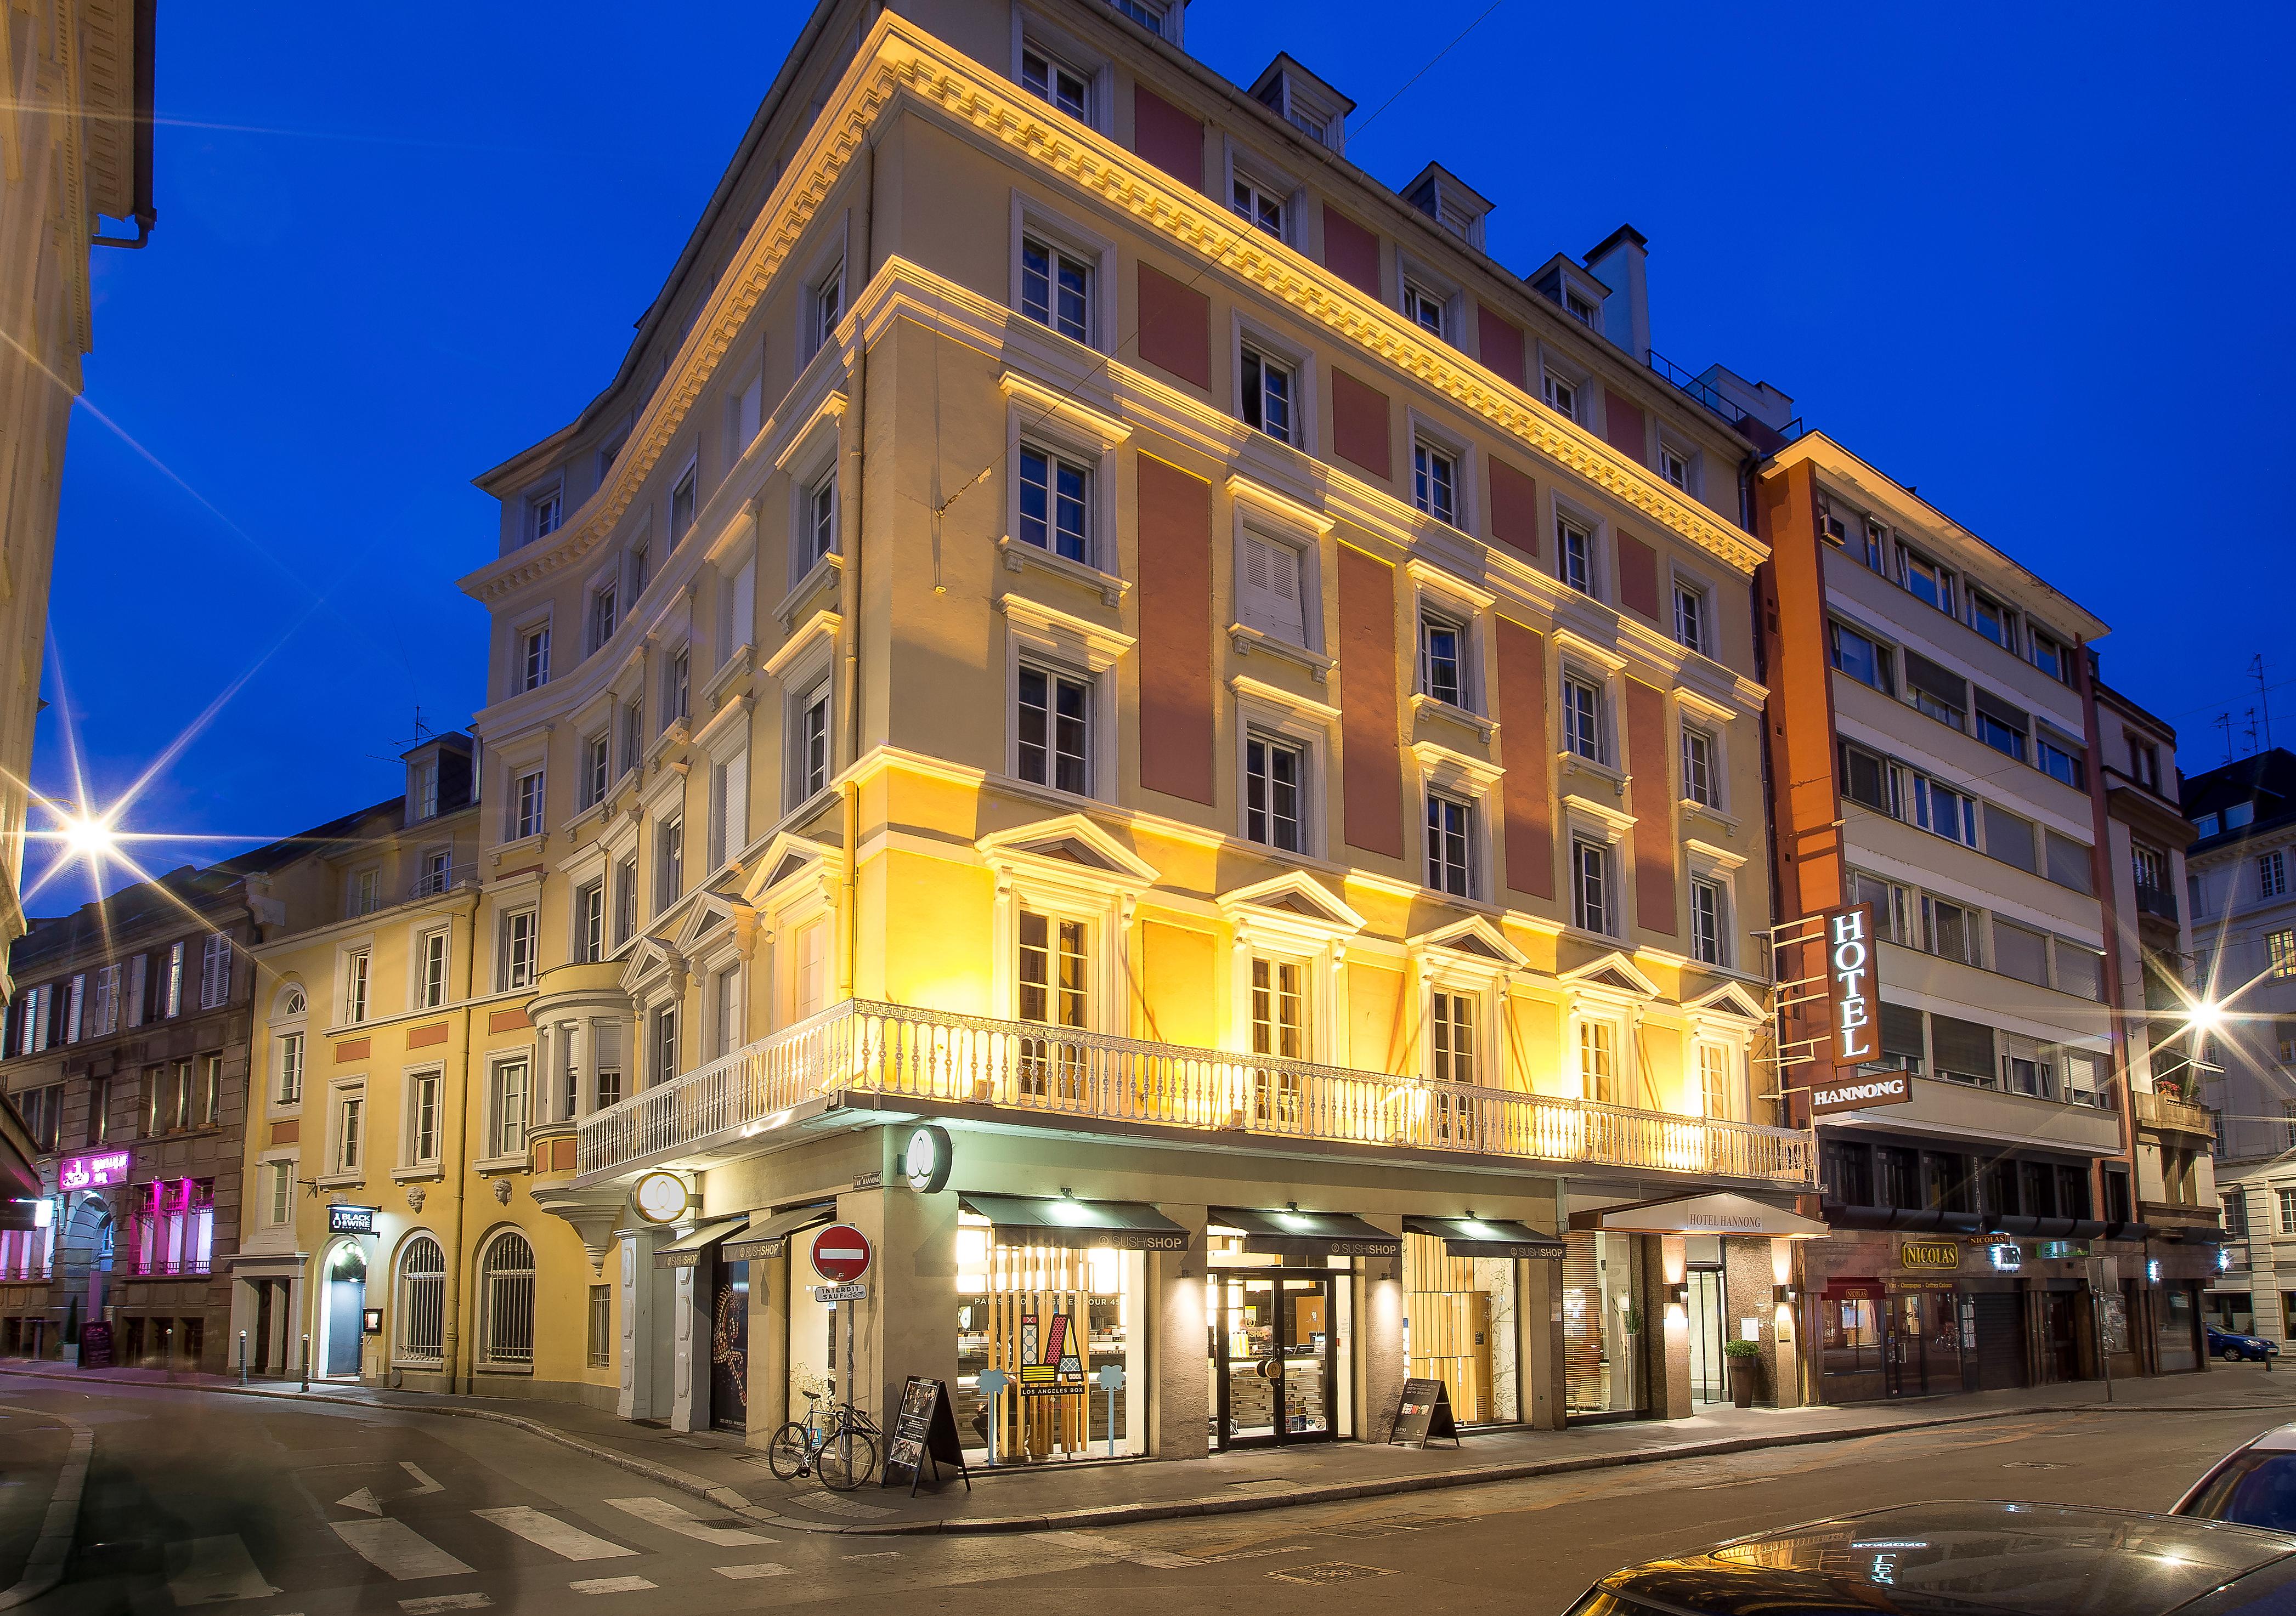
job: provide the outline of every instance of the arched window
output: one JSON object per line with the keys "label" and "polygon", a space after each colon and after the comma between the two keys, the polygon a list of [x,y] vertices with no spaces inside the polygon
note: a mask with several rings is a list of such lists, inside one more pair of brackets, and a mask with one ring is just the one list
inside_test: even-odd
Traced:
{"label": "arched window", "polygon": [[427,1235],[417,1235],[407,1243],[400,1258],[398,1303],[399,1359],[406,1362],[437,1363],[443,1359],[444,1256],[439,1242]]}
{"label": "arched window", "polygon": [[301,987],[290,984],[282,994],[275,1014],[283,1019],[304,1016],[307,1010],[306,996]]}
{"label": "arched window", "polygon": [[482,1320],[480,1336],[482,1361],[504,1367],[530,1368],[533,1361],[533,1320],[536,1272],[534,1254],[528,1240],[516,1231],[505,1231],[488,1247],[481,1258]]}

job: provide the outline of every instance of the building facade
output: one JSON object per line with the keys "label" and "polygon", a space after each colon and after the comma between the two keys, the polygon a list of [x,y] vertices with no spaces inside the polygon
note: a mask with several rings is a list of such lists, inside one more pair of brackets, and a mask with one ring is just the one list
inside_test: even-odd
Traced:
{"label": "building facade", "polygon": [[[1801,1397],[1788,1283],[1814,1146],[1767,1098],[1770,895],[1750,582],[1765,550],[1741,525],[1742,414],[1653,371],[1638,234],[1518,276],[1482,252],[1481,198],[1437,164],[1398,196],[1345,161],[1347,98],[1283,56],[1245,91],[1183,53],[1180,5],[819,6],[612,384],[570,426],[480,479],[503,503],[500,557],[463,581],[494,625],[480,788],[477,968],[530,1024],[475,1029],[478,1090],[512,1192],[579,1236],[535,1247],[542,1289],[592,1295],[613,1347],[582,1379],[627,1416],[770,1432],[814,1388],[840,1383],[882,1416],[909,1374],[947,1382],[968,1442],[1029,1459],[1384,1435],[1406,1375],[1441,1378],[1463,1418],[1494,1424],[1674,1414],[1724,1396],[1724,1336],[1762,1343],[1766,1398]],[[815,1296],[807,1232],[836,1218],[875,1244],[864,1297]]]}
{"label": "building facade", "polygon": [[[2127,1095],[2151,1079],[2128,1065],[2114,1008],[2136,979],[2136,956],[2121,967],[2115,915],[2137,917],[2131,933],[2173,953],[2128,888],[2128,866],[2112,853],[2172,812],[2159,765],[2140,785],[2101,750],[2088,644],[2105,626],[2043,580],[1823,434],[1806,434],[1766,461],[1755,492],[1760,530],[1774,554],[1757,596],[1765,627],[1781,916],[1792,919],[1868,904],[1878,948],[1879,1021],[1873,1059],[1850,1065],[1831,1040],[1817,948],[1783,950],[1781,980],[1813,983],[1785,1022],[1786,1087],[1800,1114],[1845,1080],[1906,1074],[1892,1102],[1816,1115],[1829,1239],[1800,1247],[1820,1396],[1832,1402],[2045,1383],[2118,1372],[2197,1367],[2193,1275],[2162,1269],[2210,1259],[2212,1246],[2156,1253],[2138,1220]],[[2178,1122],[2157,1106],[2147,1113],[2152,1163]],[[2205,1157],[2181,1181],[2205,1187]]]}
{"label": "building facade", "polygon": [[2289,1343],[2296,1306],[2296,898],[2291,898],[2287,877],[2296,862],[2296,755],[2275,747],[2184,779],[2181,798],[2194,838],[2185,856],[2194,951],[2187,992],[2199,1003],[2223,1007],[2214,1031],[2206,1031],[2193,1088],[2218,1126],[2216,1179],[2227,1237],[2224,1265],[2204,1301],[2212,1323]]}

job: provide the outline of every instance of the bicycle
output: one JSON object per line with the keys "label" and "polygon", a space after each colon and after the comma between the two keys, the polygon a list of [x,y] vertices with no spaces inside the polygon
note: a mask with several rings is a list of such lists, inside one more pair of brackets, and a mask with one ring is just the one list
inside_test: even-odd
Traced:
{"label": "bicycle", "polygon": [[824,1409],[824,1394],[808,1389],[804,1393],[810,1405],[807,1419],[787,1421],[775,1434],[768,1449],[768,1465],[778,1480],[793,1481],[817,1474],[824,1487],[848,1492],[863,1485],[876,1468],[878,1458],[875,1439],[882,1434],[866,1412],[849,1404],[831,1404]]}

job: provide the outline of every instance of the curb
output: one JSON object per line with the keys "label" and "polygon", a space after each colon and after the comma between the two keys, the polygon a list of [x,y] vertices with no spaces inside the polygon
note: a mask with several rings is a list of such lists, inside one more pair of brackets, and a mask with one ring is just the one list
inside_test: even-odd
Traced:
{"label": "curb", "polygon": [[72,1541],[94,1441],[94,1428],[68,1415],[53,1411],[11,1407],[11,1410],[56,1420],[73,1432],[40,1531],[17,1583],[0,1593],[0,1610],[14,1609],[40,1597],[59,1585]]}

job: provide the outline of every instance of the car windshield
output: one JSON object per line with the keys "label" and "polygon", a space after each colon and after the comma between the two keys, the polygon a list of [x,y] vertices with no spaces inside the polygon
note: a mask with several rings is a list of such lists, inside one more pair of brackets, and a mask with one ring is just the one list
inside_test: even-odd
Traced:
{"label": "car windshield", "polygon": [[2195,1498],[2180,1513],[2279,1530],[2296,1530],[2296,1452],[2251,1449],[2234,1457],[2211,1475]]}

